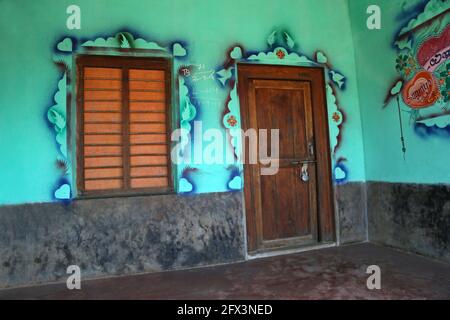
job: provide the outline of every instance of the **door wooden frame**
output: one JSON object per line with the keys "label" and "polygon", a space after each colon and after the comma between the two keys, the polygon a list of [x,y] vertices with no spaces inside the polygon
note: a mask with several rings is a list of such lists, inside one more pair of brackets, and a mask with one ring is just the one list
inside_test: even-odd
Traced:
{"label": "door wooden frame", "polygon": [[[320,67],[309,67],[237,63],[238,84],[237,88],[239,98],[242,127],[244,131],[249,129],[250,115],[248,96],[249,84],[250,79],[305,81],[310,83],[313,113],[314,133],[315,139],[314,143],[317,162],[317,205],[318,215],[317,220],[318,239],[319,243],[333,242],[336,238],[334,202],[331,171],[331,155],[329,137],[328,115],[326,99],[324,69]],[[244,164],[244,191],[247,237],[247,247],[249,253],[255,252],[258,248],[254,201],[252,191],[255,187],[253,178],[247,164]]]}

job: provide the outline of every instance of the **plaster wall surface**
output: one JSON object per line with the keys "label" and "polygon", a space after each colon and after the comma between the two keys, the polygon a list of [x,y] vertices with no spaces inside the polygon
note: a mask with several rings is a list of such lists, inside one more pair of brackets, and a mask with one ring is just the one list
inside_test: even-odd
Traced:
{"label": "plaster wall surface", "polygon": [[[86,40],[113,36],[120,31],[127,31],[138,37],[170,47],[175,42],[181,42],[189,54],[185,65],[203,65],[205,71],[213,73],[223,67],[223,63],[229,59],[228,52],[237,43],[250,52],[258,52],[268,49],[267,38],[276,29],[282,39],[284,29],[295,39],[295,49],[312,58],[318,50],[326,53],[330,66],[346,75],[345,90],[334,93],[345,116],[338,152],[334,157],[344,159],[347,168],[346,181],[365,181],[365,175],[361,126],[352,39],[347,0],[334,0],[331,6],[329,0],[240,1],[174,0],[167,1],[117,0],[81,0],[76,3],[81,8],[81,30],[70,30],[66,28],[67,6],[73,3],[65,1],[43,0],[39,1],[0,1],[0,28],[4,30],[2,43],[8,45],[0,53],[0,68],[2,72],[0,79],[0,128],[1,132],[0,145],[2,152],[0,161],[0,182],[0,204],[17,204],[37,202],[52,202],[60,174],[54,163],[59,155],[53,128],[49,126],[46,112],[54,103],[53,99],[61,73],[52,60],[57,44],[66,37],[76,39],[79,45]],[[197,115],[195,120],[202,121],[203,129],[215,128],[225,132],[222,122],[229,91],[221,87],[217,79],[212,78],[206,81],[200,81],[193,89],[197,92],[210,89],[211,95],[201,94],[197,107]],[[204,165],[197,166],[198,172],[192,177],[196,193],[221,192],[227,191],[230,173],[226,165]]]}

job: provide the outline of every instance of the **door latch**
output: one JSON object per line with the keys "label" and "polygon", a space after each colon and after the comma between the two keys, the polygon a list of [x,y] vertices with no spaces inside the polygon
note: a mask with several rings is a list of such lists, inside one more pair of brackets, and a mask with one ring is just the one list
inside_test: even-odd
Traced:
{"label": "door latch", "polygon": [[308,148],[309,154],[310,156],[314,156],[314,144],[311,142],[308,143]]}
{"label": "door latch", "polygon": [[302,167],[301,168],[301,175],[300,177],[303,182],[305,182],[309,181],[308,167],[308,163],[303,163]]}

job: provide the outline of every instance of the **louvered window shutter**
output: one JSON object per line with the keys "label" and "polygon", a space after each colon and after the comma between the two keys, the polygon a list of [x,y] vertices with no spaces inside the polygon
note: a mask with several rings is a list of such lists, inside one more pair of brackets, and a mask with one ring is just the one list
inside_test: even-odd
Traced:
{"label": "louvered window shutter", "polygon": [[119,59],[94,57],[96,58],[81,60],[79,76],[83,78],[78,82],[81,98],[78,102],[82,114],[78,119],[83,125],[79,127],[78,138],[79,158],[78,187],[83,193],[92,194],[98,192],[129,192],[135,190],[169,190],[171,186],[168,140],[168,94],[170,90],[167,68],[159,69],[148,68],[142,60]]}

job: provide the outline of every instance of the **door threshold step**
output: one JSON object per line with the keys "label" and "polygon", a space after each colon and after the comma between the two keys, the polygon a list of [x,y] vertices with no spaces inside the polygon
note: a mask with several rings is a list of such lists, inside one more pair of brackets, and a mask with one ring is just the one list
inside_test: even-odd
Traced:
{"label": "door threshold step", "polygon": [[285,248],[276,248],[259,252],[247,254],[245,259],[250,260],[269,257],[285,255],[315,250],[334,247],[336,246],[336,242],[328,242],[326,243],[321,243],[310,245],[301,246]]}

